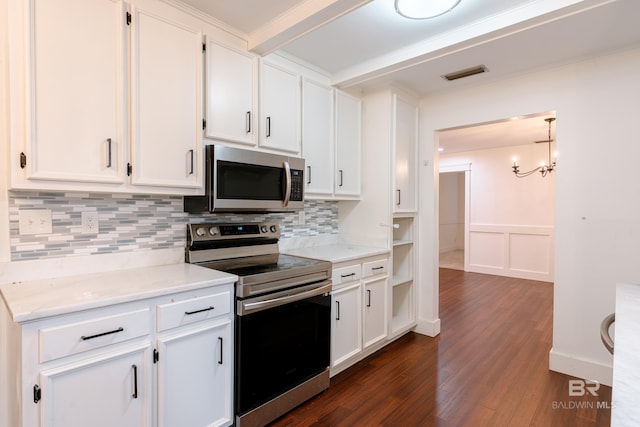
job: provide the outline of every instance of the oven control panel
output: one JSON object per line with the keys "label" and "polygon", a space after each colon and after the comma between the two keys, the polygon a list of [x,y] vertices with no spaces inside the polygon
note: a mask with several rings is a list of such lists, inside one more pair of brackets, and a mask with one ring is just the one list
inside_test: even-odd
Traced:
{"label": "oven control panel", "polygon": [[262,238],[279,239],[280,235],[280,228],[278,223],[272,222],[265,222],[261,223],[193,223],[187,225],[187,233],[190,241],[203,241],[228,240],[246,238]]}

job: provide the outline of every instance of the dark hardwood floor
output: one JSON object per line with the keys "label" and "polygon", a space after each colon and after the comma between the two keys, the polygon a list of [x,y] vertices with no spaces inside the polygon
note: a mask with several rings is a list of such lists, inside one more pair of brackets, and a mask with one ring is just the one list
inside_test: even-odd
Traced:
{"label": "dark hardwood floor", "polygon": [[611,388],[602,385],[595,396],[574,397],[569,395],[569,381],[573,378],[548,370],[548,356],[552,340],[552,312],[553,284],[451,270],[440,269],[440,315],[443,328],[440,336],[433,338],[413,333],[404,336],[382,350],[332,378],[329,389],[272,423],[270,427],[309,426],[578,426],[608,426],[610,421]]}

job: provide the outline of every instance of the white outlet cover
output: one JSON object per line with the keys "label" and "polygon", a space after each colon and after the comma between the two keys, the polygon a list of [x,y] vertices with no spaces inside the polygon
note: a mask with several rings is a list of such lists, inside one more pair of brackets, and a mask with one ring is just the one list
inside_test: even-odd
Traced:
{"label": "white outlet cover", "polygon": [[81,213],[81,232],[84,234],[98,234],[99,230],[99,219],[98,212],[92,211],[86,211]]}

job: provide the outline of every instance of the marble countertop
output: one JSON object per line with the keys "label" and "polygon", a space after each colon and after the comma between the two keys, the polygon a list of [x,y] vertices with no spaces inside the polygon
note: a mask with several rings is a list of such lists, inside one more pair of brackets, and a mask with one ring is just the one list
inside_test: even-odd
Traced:
{"label": "marble countertop", "polygon": [[637,402],[640,394],[640,342],[638,338],[640,334],[640,284],[618,284],[616,290],[616,312],[614,338],[614,353],[612,394],[612,426],[636,426],[640,420],[640,407]]}
{"label": "marble countertop", "polygon": [[387,255],[391,252],[387,249],[353,245],[345,244],[334,244],[330,245],[312,246],[307,247],[286,249],[281,251],[286,254],[318,259],[335,263],[345,262],[368,257],[380,255]]}
{"label": "marble countertop", "polygon": [[0,284],[0,294],[14,322],[23,322],[66,313],[159,296],[177,292],[186,291],[237,281],[238,276],[185,263],[118,270],[114,271],[38,280]]}

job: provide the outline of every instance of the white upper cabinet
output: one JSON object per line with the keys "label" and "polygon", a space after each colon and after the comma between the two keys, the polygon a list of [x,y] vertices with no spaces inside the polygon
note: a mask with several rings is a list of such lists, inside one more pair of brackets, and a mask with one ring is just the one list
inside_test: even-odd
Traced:
{"label": "white upper cabinet", "polygon": [[189,28],[145,10],[135,8],[132,19],[132,145],[131,172],[133,184],[139,185],[198,188],[202,182],[200,154],[201,118],[201,76],[203,57],[202,35],[199,31]]}
{"label": "white upper cabinet", "polygon": [[31,1],[9,0],[9,8],[24,11],[24,19],[17,19],[8,31],[9,43],[8,55],[12,88],[9,106],[12,119],[10,123],[11,188],[68,191],[138,192],[168,194],[195,194],[202,190],[203,160],[201,156],[203,48],[201,31],[177,22],[177,9],[151,2],[140,2],[144,7],[126,4],[118,0],[35,0]]}
{"label": "white upper cabinet", "polygon": [[303,77],[302,84],[302,154],[306,161],[305,180],[305,195],[333,196],[334,153],[333,126],[333,91],[330,87]]}
{"label": "white upper cabinet", "polygon": [[288,152],[296,154],[300,153],[300,113],[300,92],[299,75],[294,72],[262,59],[261,78],[260,147]]}
{"label": "white upper cabinet", "polygon": [[396,93],[393,96],[393,126],[394,171],[394,192],[393,213],[417,212],[417,148],[418,110],[416,105],[410,100]]}
{"label": "white upper cabinet", "polygon": [[81,182],[122,183],[124,179],[123,152],[126,146],[124,125],[123,42],[124,13],[122,2],[107,0],[35,0],[25,3],[32,26],[24,29],[27,49],[24,53],[27,64],[25,80],[27,89],[26,134],[11,159],[12,168],[23,168],[21,176],[27,179]]}
{"label": "white upper cabinet", "polygon": [[256,144],[257,134],[258,64],[257,58],[251,54],[239,51],[219,44],[208,39],[206,51],[207,64],[206,89],[206,118],[205,137],[252,145]]}
{"label": "white upper cabinet", "polygon": [[361,100],[341,91],[336,91],[335,110],[335,136],[336,148],[335,191],[336,196],[351,196],[356,197],[360,196],[361,186]]}

